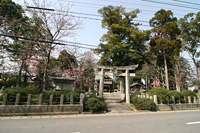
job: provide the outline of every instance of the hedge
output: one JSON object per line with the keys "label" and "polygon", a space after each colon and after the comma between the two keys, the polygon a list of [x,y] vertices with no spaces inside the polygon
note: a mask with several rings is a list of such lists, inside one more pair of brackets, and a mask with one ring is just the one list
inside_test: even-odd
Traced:
{"label": "hedge", "polygon": [[171,98],[170,93],[170,91],[163,87],[155,87],[157,88],[152,88],[149,92],[148,94],[151,96],[156,95],[158,96],[158,101],[162,100],[161,99],[162,97],[163,103],[167,103],[168,101],[168,97]]}
{"label": "hedge", "polygon": [[146,98],[142,98],[134,96],[134,97],[131,98],[131,101],[135,106],[137,110],[145,110],[156,111],[157,106],[156,105],[153,101],[153,100]]}
{"label": "hedge", "polygon": [[85,103],[85,108],[92,112],[95,112],[106,111],[106,104],[103,99],[102,99],[91,97],[90,99],[89,97]]}

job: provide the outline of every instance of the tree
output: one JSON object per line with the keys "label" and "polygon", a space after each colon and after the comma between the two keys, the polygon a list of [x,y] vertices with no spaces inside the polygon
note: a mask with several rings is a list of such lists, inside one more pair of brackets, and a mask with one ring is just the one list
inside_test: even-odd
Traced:
{"label": "tree", "polygon": [[[198,14],[190,13],[184,16],[184,18],[182,18],[179,20],[179,24],[181,31],[181,36],[183,40],[184,48],[189,54],[194,64],[196,71],[196,78],[198,83],[199,81],[199,63],[198,59],[200,55],[200,53],[198,49],[200,46],[200,12],[196,13]],[[200,93],[200,90],[199,91]]]}
{"label": "tree", "polygon": [[181,45],[181,41],[177,39],[177,38],[180,33],[180,29],[178,28],[177,21],[177,20],[174,16],[173,18],[173,13],[169,10],[167,11],[163,9],[157,11],[154,16],[149,22],[150,26],[155,27],[152,29],[152,33],[155,35],[153,36],[155,37],[151,38],[150,45],[151,48],[150,49],[155,52],[156,55],[163,55],[164,59],[165,75],[165,80],[166,88],[169,90],[168,70],[167,59],[172,58],[175,56],[179,56]]}
{"label": "tree", "polygon": [[[24,14],[24,11],[20,5],[16,4],[10,0],[3,0],[5,1],[0,1],[1,2],[0,7],[1,18],[0,19],[2,20],[0,24],[1,24],[1,39],[4,40],[1,44],[1,47],[6,49],[7,53],[5,54],[9,55],[9,58],[13,60],[16,64],[16,61],[19,65],[19,68],[17,84],[15,85],[19,86],[21,79],[22,71],[26,65],[26,61],[28,57],[29,57],[33,50],[33,45],[29,42],[21,40],[20,37],[25,37],[30,36],[31,30],[32,23],[30,19]],[[8,38],[9,36],[9,40]]]}
{"label": "tree", "polygon": [[81,61],[80,65],[84,67],[84,72],[82,76],[81,77],[82,81],[84,84],[84,86],[88,87],[90,92],[91,90],[92,85],[93,87],[93,83],[95,80],[95,73],[94,68],[96,64],[96,60],[94,56],[94,53],[91,51],[88,51],[84,52],[84,53],[80,60]]}
{"label": "tree", "polygon": [[139,25],[138,23],[134,23],[134,18],[136,18],[138,13],[139,13],[139,10],[137,10],[129,12],[125,12],[125,8],[121,7],[108,6],[98,10],[98,11],[102,16],[103,18],[102,23],[102,27],[108,29],[107,33],[102,36],[101,41],[102,43],[99,44],[99,48],[98,48],[94,51],[101,56],[101,58],[98,64],[107,65],[125,66],[130,65],[139,64],[139,68],[141,68],[142,64],[147,60],[145,56],[145,53],[146,47],[144,44],[148,38],[148,32],[146,31],[140,31],[137,26]]}
{"label": "tree", "polygon": [[[57,45],[53,43],[63,38],[69,37],[74,35],[75,31],[77,30],[81,23],[81,21],[77,20],[73,17],[72,18],[69,14],[70,7],[65,7],[64,9],[60,3],[59,8],[55,9],[57,13],[50,13],[45,10],[32,9],[28,10],[30,11],[37,22],[38,29],[37,27],[38,36],[39,35],[43,35],[38,39],[43,40],[38,42],[38,48],[41,53],[40,55],[40,59],[39,59],[43,65],[42,69],[43,77],[42,81],[43,83],[43,90],[47,89],[47,78],[49,74],[50,70],[49,72],[50,66],[49,68],[50,63],[50,59],[52,51],[54,50]],[[33,1],[35,7],[41,7],[49,9],[50,8],[54,6],[49,3],[48,3],[44,0],[39,2]]]}
{"label": "tree", "polygon": [[70,54],[65,50],[62,50],[59,55],[58,60],[59,60],[61,64],[60,68],[61,66],[61,70],[69,69],[72,65],[76,66],[78,62],[77,61],[76,57]]}

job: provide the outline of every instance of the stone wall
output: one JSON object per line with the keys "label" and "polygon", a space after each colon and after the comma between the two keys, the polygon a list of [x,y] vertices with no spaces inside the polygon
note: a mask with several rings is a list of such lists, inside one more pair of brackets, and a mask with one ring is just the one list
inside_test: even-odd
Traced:
{"label": "stone wall", "polygon": [[[16,96],[12,97],[13,100],[11,102],[9,98],[12,98],[5,94],[1,100],[2,101],[2,105],[0,105],[0,116],[15,115],[52,115],[71,114],[81,114],[83,111],[83,106],[84,102],[86,99],[87,95],[85,94],[80,94],[80,96],[78,98],[79,101],[77,101],[77,97],[75,102],[75,98],[72,94],[70,97],[67,97],[62,94],[59,96],[57,96],[57,97],[52,94],[51,93],[50,97],[45,97],[41,94],[35,97],[34,96],[30,94],[27,96],[25,96],[25,101],[21,101],[24,96],[20,96],[18,93]],[[66,101],[67,98],[70,101]],[[47,100],[49,102],[43,102]]]}
{"label": "stone wall", "polygon": [[83,111],[83,105],[1,105],[0,108],[0,116],[21,115],[53,115],[70,114],[81,114]]}
{"label": "stone wall", "polygon": [[200,109],[200,104],[157,104],[157,110],[160,111],[164,111],[179,110],[189,110]]}
{"label": "stone wall", "polygon": [[171,105],[168,97],[168,102],[164,104],[162,100],[162,99],[161,97],[159,102],[158,99],[157,95],[152,96],[144,95],[138,95],[138,97],[143,98],[148,98],[152,99],[157,106],[157,110],[160,111],[164,111],[179,110],[189,110],[200,109],[200,97],[195,97],[187,96],[189,97],[184,97],[184,103],[181,102],[180,98],[176,98],[172,96],[172,101]]}

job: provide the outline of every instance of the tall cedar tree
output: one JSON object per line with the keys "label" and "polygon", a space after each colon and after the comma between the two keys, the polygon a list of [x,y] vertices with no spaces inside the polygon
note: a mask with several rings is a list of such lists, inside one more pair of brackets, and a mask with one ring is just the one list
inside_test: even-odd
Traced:
{"label": "tall cedar tree", "polygon": [[138,13],[139,13],[139,10],[137,10],[129,12],[125,12],[125,8],[121,7],[108,6],[98,10],[98,11],[102,16],[103,18],[102,23],[102,27],[108,29],[107,33],[102,36],[101,41],[102,43],[99,44],[99,48],[98,48],[94,51],[98,54],[101,55],[101,60],[100,58],[99,64],[105,65],[124,66],[139,64],[139,68],[141,68],[142,64],[147,60],[144,53],[146,49],[146,47],[144,44],[148,38],[148,32],[144,31],[140,31],[137,26],[139,25],[138,23],[134,23],[134,18],[136,18]]}
{"label": "tall cedar tree", "polygon": [[180,30],[178,27],[177,22],[177,18],[175,17],[173,17],[173,12],[172,12],[169,10],[167,11],[163,9],[161,9],[155,13],[153,18],[149,21],[150,26],[154,27],[152,30],[152,32],[154,36],[155,37],[151,38],[150,44],[150,48],[157,56],[161,55],[164,57],[165,75],[165,80],[166,88],[169,89],[168,70],[167,59],[172,58],[179,55],[181,46],[181,41],[177,39],[178,35],[180,34]]}

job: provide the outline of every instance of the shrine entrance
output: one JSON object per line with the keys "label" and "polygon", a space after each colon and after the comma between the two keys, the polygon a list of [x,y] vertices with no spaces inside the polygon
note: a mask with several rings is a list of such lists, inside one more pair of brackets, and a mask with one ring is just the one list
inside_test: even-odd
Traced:
{"label": "shrine entrance", "polygon": [[121,78],[120,81],[120,93],[123,95],[125,95],[127,105],[128,104],[130,104],[130,80],[129,82],[130,76],[133,77],[135,76],[135,73],[130,73],[130,70],[135,70],[138,66],[139,65],[125,66],[99,66],[99,65],[95,67],[97,69],[96,74],[100,76],[99,89],[99,97],[102,98],[103,98],[104,86],[104,76],[106,75],[116,77],[125,77],[125,83],[123,82],[124,78]]}

